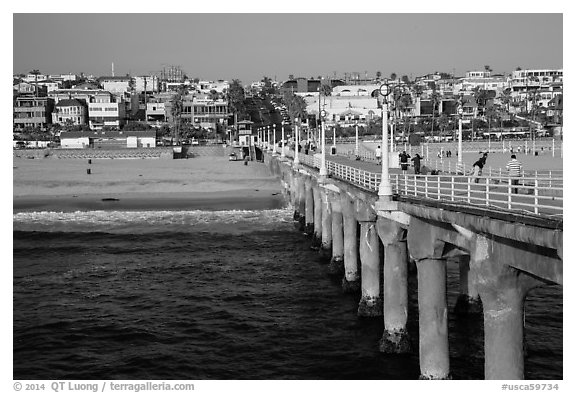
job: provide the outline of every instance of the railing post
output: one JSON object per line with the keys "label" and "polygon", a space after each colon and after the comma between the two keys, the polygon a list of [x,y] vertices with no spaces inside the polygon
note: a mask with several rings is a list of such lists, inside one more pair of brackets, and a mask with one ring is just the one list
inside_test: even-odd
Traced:
{"label": "railing post", "polygon": [[470,198],[471,200],[471,178],[469,177],[467,177],[467,203],[471,204]]}
{"label": "railing post", "polygon": [[455,179],[453,175],[451,178],[451,201],[454,201],[455,193]]}
{"label": "railing post", "polygon": [[425,175],[425,193],[424,195],[427,199],[428,197],[428,184],[429,176],[427,175]]}
{"label": "railing post", "polygon": [[539,183],[538,185],[538,180],[536,177],[535,181],[534,196],[535,196],[534,201],[534,213],[537,214],[538,214],[538,193],[539,195],[538,191]]}
{"label": "railing post", "polygon": [[512,209],[512,186],[511,188],[512,183],[512,179],[510,177],[508,180],[508,209]]}
{"label": "railing post", "polygon": [[485,205],[488,206],[489,206],[489,177],[485,178]]}
{"label": "railing post", "polygon": [[441,186],[440,181],[440,177],[438,174],[437,179],[437,196],[439,201],[441,198],[441,194],[440,196],[441,191],[440,186]]}

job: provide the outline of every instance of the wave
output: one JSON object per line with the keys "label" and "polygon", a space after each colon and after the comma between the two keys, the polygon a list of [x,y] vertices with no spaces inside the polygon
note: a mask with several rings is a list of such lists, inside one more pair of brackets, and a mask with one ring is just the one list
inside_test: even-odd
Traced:
{"label": "wave", "polygon": [[121,233],[190,232],[240,233],[265,230],[285,229],[286,225],[292,222],[292,207],[287,207],[282,209],[262,210],[233,210],[211,211],[198,210],[176,211],[106,211],[102,210],[88,211],[62,212],[45,211],[39,212],[21,212],[13,214],[13,230],[25,232],[98,232]]}

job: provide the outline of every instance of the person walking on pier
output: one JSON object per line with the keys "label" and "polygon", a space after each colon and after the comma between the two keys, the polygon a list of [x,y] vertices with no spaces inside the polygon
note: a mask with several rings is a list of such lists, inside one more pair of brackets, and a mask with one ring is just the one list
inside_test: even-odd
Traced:
{"label": "person walking on pier", "polygon": [[403,172],[403,174],[406,174],[409,164],[408,160],[410,157],[404,150],[399,156],[401,168]]}
{"label": "person walking on pier", "polygon": [[482,174],[483,166],[484,168],[487,159],[488,153],[484,153],[482,157],[476,161],[473,165],[473,172],[474,182],[477,183],[479,182],[479,178]]}
{"label": "person walking on pier", "polygon": [[420,174],[420,170],[422,157],[417,153],[416,153],[415,157],[414,157],[410,160],[414,162],[414,173],[416,174]]}
{"label": "person walking on pier", "polygon": [[378,145],[375,151],[375,155],[379,166],[382,162],[382,152],[380,146]]}
{"label": "person walking on pier", "polygon": [[[511,158],[511,160],[507,163],[506,168],[510,177],[511,177],[511,185],[519,185],[519,177],[521,176],[522,168],[522,164],[516,159],[516,155],[512,153]],[[514,194],[518,194],[518,188],[514,188],[513,191]]]}

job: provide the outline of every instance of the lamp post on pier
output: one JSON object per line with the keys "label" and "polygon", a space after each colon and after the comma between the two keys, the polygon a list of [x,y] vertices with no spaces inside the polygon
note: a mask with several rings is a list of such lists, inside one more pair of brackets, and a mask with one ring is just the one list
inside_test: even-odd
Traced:
{"label": "lamp post on pier", "polygon": [[458,139],[458,150],[457,169],[458,173],[464,173],[463,169],[462,158],[462,122],[463,110],[462,103],[461,99],[459,104],[458,111],[459,118]]}
{"label": "lamp post on pier", "polygon": [[284,121],[281,123],[282,127],[282,131],[281,152],[281,157],[284,158],[285,158],[285,137],[285,123]]}
{"label": "lamp post on pier", "polygon": [[359,157],[359,148],[358,129],[358,121],[355,121],[355,157],[358,161]]}
{"label": "lamp post on pier", "polygon": [[327,174],[326,162],[325,141],[325,121],[326,113],[325,109],[320,111],[321,125],[321,152],[322,150],[321,157],[321,165],[319,170],[319,174],[321,178],[326,178]]}
{"label": "lamp post on pier", "polygon": [[401,84],[398,84],[391,88],[386,82],[379,87],[379,93],[383,96],[382,111],[382,163],[381,182],[378,190],[379,202],[384,202],[391,201],[392,197],[392,186],[389,177],[389,157],[388,134],[388,96],[399,90],[405,94],[407,87]]}
{"label": "lamp post on pier", "polygon": [[299,132],[298,123],[299,119],[295,117],[294,123],[295,143],[295,153],[294,157],[293,166],[295,168],[297,168],[299,164]]}

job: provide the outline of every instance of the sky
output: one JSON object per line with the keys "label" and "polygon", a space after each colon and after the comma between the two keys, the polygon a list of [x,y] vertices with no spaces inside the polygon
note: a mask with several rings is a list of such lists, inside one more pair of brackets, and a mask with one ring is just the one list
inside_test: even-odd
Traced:
{"label": "sky", "polygon": [[282,82],[290,76],[312,77],[358,72],[373,77],[379,70],[384,77],[394,73],[413,77],[437,71],[464,75],[465,71],[482,70],[488,64],[495,73],[510,73],[519,66],[523,68],[563,68],[563,15],[559,13],[540,14],[414,13],[350,13],[213,13],[159,14],[155,13],[85,14],[13,14],[13,73],[27,73],[36,68],[44,74],[75,73],[110,75],[113,62],[116,75],[149,74],[171,65],[179,65],[189,77],[212,80],[237,78],[246,83],[268,77]]}

